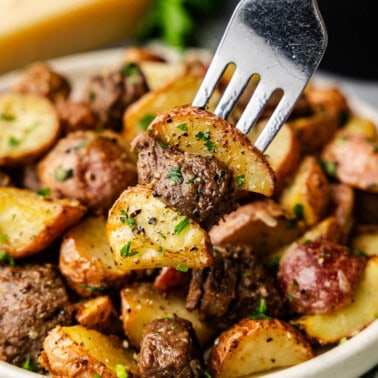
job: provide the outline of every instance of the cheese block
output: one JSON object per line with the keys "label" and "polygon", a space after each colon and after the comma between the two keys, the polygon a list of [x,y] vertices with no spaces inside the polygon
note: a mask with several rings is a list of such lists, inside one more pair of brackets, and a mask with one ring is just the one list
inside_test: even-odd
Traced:
{"label": "cheese block", "polygon": [[35,60],[41,60],[100,47],[107,44],[121,41],[132,32],[152,1],[153,0],[0,0],[0,7],[1,20],[0,27],[0,73],[15,69]]}

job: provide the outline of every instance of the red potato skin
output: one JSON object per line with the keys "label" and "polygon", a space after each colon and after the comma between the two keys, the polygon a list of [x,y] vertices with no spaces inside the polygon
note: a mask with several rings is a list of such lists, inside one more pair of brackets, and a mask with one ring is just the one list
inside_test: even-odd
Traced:
{"label": "red potato skin", "polygon": [[153,286],[158,290],[164,292],[170,291],[183,286],[188,283],[189,277],[188,273],[180,271],[175,268],[170,267],[166,267],[161,270],[159,274],[155,279]]}
{"label": "red potato skin", "polygon": [[345,247],[326,240],[316,240],[300,244],[294,243],[282,257],[279,265],[278,278],[281,288],[288,298],[291,310],[296,313],[307,314],[322,314],[335,311],[350,304],[361,275],[366,265],[366,257],[354,255]]}

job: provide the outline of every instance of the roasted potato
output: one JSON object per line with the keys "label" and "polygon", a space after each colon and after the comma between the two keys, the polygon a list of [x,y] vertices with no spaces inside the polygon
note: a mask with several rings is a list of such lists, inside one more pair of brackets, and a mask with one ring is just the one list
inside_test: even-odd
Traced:
{"label": "roasted potato", "polygon": [[220,245],[240,243],[244,243],[252,246],[255,253],[262,254],[269,254],[281,247],[297,239],[305,230],[304,222],[297,222],[295,218],[290,218],[280,206],[274,202],[269,200],[257,201],[241,206],[233,212],[224,216],[224,219],[220,221],[218,225],[213,226],[209,233],[211,240],[214,245]]}
{"label": "roasted potato", "polygon": [[305,221],[309,225],[313,225],[320,221],[326,214],[328,208],[330,196],[330,191],[327,179],[315,158],[311,156],[307,156],[302,161],[291,184],[285,188],[280,197],[279,201],[283,208],[294,216]]}
{"label": "roasted potato", "polygon": [[79,294],[84,297],[88,297],[100,294],[107,290],[122,287],[127,280],[127,272],[120,270],[114,262],[111,250],[107,243],[105,231],[106,221],[104,217],[99,216],[97,217],[88,217],[77,225],[68,231],[64,237],[60,247],[59,266],[61,272],[65,277],[70,286]]}
{"label": "roasted potato", "polygon": [[[118,338],[104,335],[94,330],[89,330],[79,325],[70,327],[57,327],[52,330],[46,338],[44,342],[44,349],[40,357],[40,363],[53,377],[75,377],[79,378],[100,376],[102,378],[118,378],[117,370],[125,371],[124,376],[138,376],[138,370],[137,363],[134,358],[135,352],[131,349],[125,349]],[[118,365],[122,365],[120,369]]]}
{"label": "roasted potato", "polygon": [[60,133],[60,126],[57,113],[50,102],[46,99],[39,97],[23,94],[13,94],[9,93],[0,95],[0,166],[8,166],[27,163],[40,157],[54,144]]}
{"label": "roasted potato", "polygon": [[307,315],[293,320],[292,323],[299,327],[306,333],[308,337],[322,345],[335,343],[344,338],[352,337],[376,319],[378,311],[378,296],[376,295],[378,288],[378,257],[373,257],[369,259],[360,282],[350,305],[337,311],[328,314],[314,315]]}
{"label": "roasted potato", "polygon": [[355,231],[352,237],[351,244],[353,251],[360,251],[365,254],[369,256],[378,256],[378,225],[377,224],[373,225],[359,225]]}
{"label": "roasted potato", "polygon": [[55,239],[59,237],[70,227],[76,224],[81,218],[85,214],[86,210],[78,201],[60,200],[52,200],[38,195],[30,191],[26,190],[9,187],[0,187],[0,234],[2,237],[1,250],[15,258],[25,257],[40,252],[49,246]]}
{"label": "roasted potato", "polygon": [[[187,106],[185,107],[178,107],[172,110],[158,115],[148,129],[151,136],[182,151],[207,156],[213,156],[224,164],[233,172],[238,188],[263,194],[269,196],[273,194],[275,185],[275,176],[264,155],[253,146],[247,137],[225,120],[203,110]],[[185,124],[185,131],[179,128]]]}
{"label": "roasted potato", "polygon": [[77,303],[74,307],[75,313],[75,317],[78,323],[84,327],[87,328],[96,330],[100,332],[114,334],[119,333],[122,328],[122,324],[118,314],[109,296],[101,296]]}
{"label": "roasted potato", "polygon": [[[337,113],[344,112],[346,117],[350,111],[348,103],[345,97],[338,88],[334,88],[330,87],[325,88],[313,86],[310,86],[305,92],[305,97],[309,104],[311,108],[315,111],[319,110],[324,112],[324,108],[332,112]],[[342,116],[338,113],[339,117]],[[342,124],[342,122],[339,123]]]}
{"label": "roasted potato", "polygon": [[133,346],[139,347],[145,326],[155,319],[170,317],[174,314],[191,322],[201,345],[205,345],[211,338],[215,332],[211,324],[208,324],[202,321],[197,311],[188,312],[185,308],[185,296],[172,292],[164,296],[149,283],[142,283],[125,288],[121,291],[122,311],[122,319],[124,331],[128,339]]}
{"label": "roasted potato", "polygon": [[211,264],[212,260],[211,253],[212,249],[208,235],[199,225],[189,218],[183,216],[171,208],[164,202],[153,194],[152,190],[139,185],[123,192],[110,211],[106,227],[107,239],[113,253],[115,263],[119,269],[126,271],[137,269],[143,269],[165,267],[181,267],[181,269],[196,268],[202,268]]}
{"label": "roasted potato", "polygon": [[353,254],[345,247],[326,240],[316,240],[299,244],[295,243],[286,251],[280,260],[278,274],[278,279],[283,292],[289,300],[291,310],[296,313],[309,314],[323,314],[338,310],[350,304],[354,293],[366,264],[366,259],[362,256]]}
{"label": "roasted potato", "polygon": [[[300,146],[293,129],[288,126],[290,125],[284,124],[267,149],[264,153],[273,170],[275,173],[277,181],[276,186],[276,193],[280,193],[286,183],[290,177],[296,170],[300,161]],[[256,141],[257,137],[262,130],[264,125],[261,121],[260,123],[254,126],[248,135],[248,137],[253,144]]]}
{"label": "roasted potato", "polygon": [[[155,90],[148,93],[142,97],[128,108],[125,113],[123,119],[123,136],[128,146],[136,135],[146,130],[150,123],[154,119],[158,112],[166,111],[177,106],[190,104],[193,100],[197,92],[202,81],[202,77],[197,75],[185,75],[176,78]],[[215,109],[215,100],[219,99],[219,95],[215,95],[215,98],[209,104],[210,109]],[[128,151],[129,155],[136,161],[138,157],[130,151]]]}
{"label": "roasted potato", "polygon": [[38,165],[38,174],[42,187],[49,187],[52,197],[57,198],[64,197],[77,199],[95,213],[103,213],[107,212],[119,195],[130,185],[136,184],[137,180],[135,167],[130,163],[122,140],[116,133],[110,132],[97,133],[93,131],[79,131],[69,134],[60,140]]}
{"label": "roasted potato", "polygon": [[221,334],[216,343],[211,350],[209,361],[209,365],[211,376],[215,378],[221,378],[225,377],[229,378],[246,377],[259,372],[264,372],[274,368],[286,367],[298,364],[307,360],[314,356],[311,346],[301,333],[293,327],[286,323],[277,319],[244,319],[226,331]]}
{"label": "roasted potato", "polygon": [[326,167],[328,167],[329,174],[331,174],[338,178],[341,182],[352,186],[359,189],[371,192],[378,193],[378,140],[372,141],[364,137],[355,135],[351,136],[343,134],[338,134],[325,148],[322,153],[322,158]]}
{"label": "roasted potato", "polygon": [[342,130],[342,135],[354,135],[358,136],[365,137],[371,140],[374,140],[378,138],[377,130],[377,126],[369,119],[363,118],[356,116],[352,116],[345,125]]}

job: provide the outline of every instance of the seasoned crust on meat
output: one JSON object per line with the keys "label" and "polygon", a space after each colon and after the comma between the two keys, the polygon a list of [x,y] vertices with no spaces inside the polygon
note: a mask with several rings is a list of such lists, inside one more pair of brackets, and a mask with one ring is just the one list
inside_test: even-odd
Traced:
{"label": "seasoned crust on meat", "polygon": [[173,318],[157,319],[148,324],[144,331],[139,358],[139,367],[142,377],[178,377],[183,378],[200,377],[202,370],[200,347],[191,323],[184,319],[173,316]]}
{"label": "seasoned crust on meat", "polygon": [[16,266],[0,266],[0,359],[18,365],[22,364],[28,354],[35,363],[42,348],[42,343],[48,332],[57,325],[69,325],[72,320],[72,311],[63,282],[56,268],[51,263],[40,266],[36,265]]}
{"label": "seasoned crust on meat", "polygon": [[18,82],[14,85],[13,90],[17,92],[30,94],[45,97],[54,102],[68,98],[71,89],[69,81],[65,77],[54,71],[46,64],[41,62],[37,62],[30,66],[30,68],[25,71]]}
{"label": "seasoned crust on meat", "polygon": [[121,192],[129,186],[136,184],[136,171],[133,165],[129,163],[123,146],[118,136],[110,131],[101,134],[90,131],[79,131],[70,134],[60,140],[57,144],[39,164],[38,173],[42,187],[49,187],[51,196],[55,198],[64,197],[77,199],[95,212],[103,212],[108,210]]}
{"label": "seasoned crust on meat", "polygon": [[223,163],[211,157],[205,157],[193,154],[181,152],[172,147],[162,146],[153,139],[144,134],[139,134],[132,143],[132,148],[139,151],[137,167],[139,184],[146,185],[152,185],[154,191],[165,199],[171,205],[183,214],[189,216],[200,224],[204,229],[208,229],[219,220],[222,215],[231,211],[237,206],[234,200],[235,187],[232,173]]}
{"label": "seasoned crust on meat", "polygon": [[266,314],[275,317],[283,317],[286,311],[285,300],[281,294],[274,278],[265,268],[253,252],[251,247],[243,245],[230,245],[226,248],[214,248],[214,266],[200,270],[193,270],[188,294],[186,302],[186,309],[191,310],[198,308],[203,318],[209,320],[220,328],[225,329],[239,320],[252,314],[256,311],[262,298],[266,302]]}

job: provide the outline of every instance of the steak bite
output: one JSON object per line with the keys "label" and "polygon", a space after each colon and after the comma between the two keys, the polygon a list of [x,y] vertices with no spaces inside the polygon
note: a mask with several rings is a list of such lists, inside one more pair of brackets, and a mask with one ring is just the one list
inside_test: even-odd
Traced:
{"label": "steak bite", "polygon": [[173,318],[157,319],[148,324],[144,331],[139,357],[139,368],[141,373],[141,377],[178,377],[182,378],[199,377],[203,371],[201,360],[201,350],[191,323],[188,321],[174,316]]}
{"label": "steak bite", "polygon": [[29,355],[33,364],[37,363],[37,358],[42,349],[42,343],[48,332],[57,325],[70,325],[72,321],[72,311],[63,282],[56,268],[52,264],[39,265],[13,266],[0,266],[0,360],[20,365]]}
{"label": "steak bite", "polygon": [[214,249],[214,263],[211,267],[200,270],[193,270],[188,295],[186,301],[186,308],[191,311],[197,308],[203,318],[212,322],[222,329],[227,328],[241,319],[255,313],[263,300],[266,307],[266,315],[274,317],[281,317],[285,315],[285,300],[279,290],[274,278],[253,253],[251,247],[242,245],[235,245]]}
{"label": "steak bite", "polygon": [[145,78],[142,72],[135,63],[127,63],[118,70],[109,71],[93,76],[88,83],[84,95],[83,101],[88,104],[98,119],[100,126],[119,131],[122,127],[122,117],[125,110],[128,106],[137,100],[148,91],[148,86]]}
{"label": "steak bite", "polygon": [[137,167],[139,184],[152,186],[153,190],[167,201],[170,205],[183,214],[190,217],[199,223],[203,228],[207,230],[218,221],[221,216],[231,211],[237,206],[234,199],[235,187],[232,173],[225,165],[214,158],[181,152],[172,147],[159,144],[156,140],[144,134],[139,134],[132,143],[132,148],[139,151]]}
{"label": "steak bite", "polygon": [[280,261],[278,276],[281,287],[283,291],[289,299],[291,310],[297,313],[308,314],[323,314],[337,310],[351,303],[353,295],[366,264],[366,258],[349,252],[348,248],[326,240],[317,240],[299,244],[295,243],[286,251]]}

